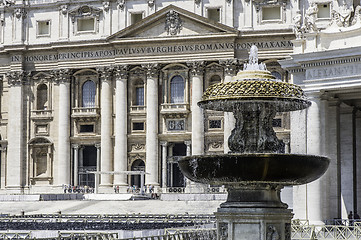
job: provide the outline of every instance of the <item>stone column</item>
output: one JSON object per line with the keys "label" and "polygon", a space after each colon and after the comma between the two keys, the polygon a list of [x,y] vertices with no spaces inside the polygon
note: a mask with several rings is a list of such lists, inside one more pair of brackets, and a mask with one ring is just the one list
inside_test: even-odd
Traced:
{"label": "stone column", "polygon": [[[223,147],[224,149],[224,153],[228,153],[229,151],[228,143],[228,139],[235,125],[235,119],[232,112],[225,112],[224,115],[224,143]],[[224,82],[231,82],[233,77],[237,72],[237,59],[228,59],[230,60],[220,61],[220,63],[225,66],[224,67]]]}
{"label": "stone column", "polygon": [[6,178],[6,168],[7,150],[7,143],[2,143],[0,148],[1,160],[0,171],[1,175],[0,182],[0,189],[4,189],[5,188]]}
{"label": "stone column", "polygon": [[146,167],[145,169],[148,174],[146,175],[145,184],[148,185],[159,186],[158,165],[158,64],[148,64],[143,66],[146,70],[147,76],[146,85]]}
{"label": "stone column", "polygon": [[[186,156],[191,156],[191,141],[184,141],[184,142],[186,146]],[[186,180],[186,187],[185,191],[188,192],[190,185],[191,187],[192,181],[187,178],[185,178]]]}
{"label": "stone column", "polygon": [[[101,165],[101,145],[102,144],[98,143],[96,145],[95,143],[96,150],[97,148],[97,153],[96,168],[96,172],[100,172],[101,170],[100,171]],[[98,193],[98,189],[101,177],[101,175],[99,174],[95,174],[95,193]]]}
{"label": "stone column", "polygon": [[[111,137],[112,133],[112,127],[113,123],[112,118],[112,69],[107,67],[103,67],[97,69],[100,75],[101,89],[101,150],[101,154],[100,163],[101,161],[100,170],[103,171],[112,171],[112,168],[113,146]],[[100,185],[103,187],[112,187],[112,176],[109,174],[103,174],[101,178]]]}
{"label": "stone column", "polygon": [[[307,94],[312,103],[312,104],[307,110],[307,128],[306,132],[307,136],[307,154],[318,155],[324,155],[325,151],[325,145],[323,140],[325,136],[325,101],[321,99],[321,95],[318,93],[309,93]],[[327,216],[325,216],[325,210],[327,206],[327,201],[324,199],[329,199],[328,194],[328,187],[326,186],[328,175],[327,171],[321,178],[307,185],[307,208],[308,218],[311,223],[316,224],[322,224],[325,219],[327,219]]]}
{"label": "stone column", "polygon": [[167,150],[168,142],[164,141],[161,141],[160,143],[162,147],[162,188],[166,188],[167,186]]}
{"label": "stone column", "polygon": [[57,71],[55,75],[58,81],[59,85],[59,101],[58,106],[59,110],[58,115],[58,133],[57,164],[57,179],[54,181],[60,186],[63,184],[70,184],[71,175],[70,174],[70,160],[71,162],[70,155],[70,78],[71,78],[69,69],[62,69]]}
{"label": "stone column", "polygon": [[202,99],[203,91],[203,84],[204,62],[193,62],[189,63],[190,71],[192,78],[192,95],[191,100],[192,128],[192,155],[200,155],[204,153],[204,122],[203,109],[196,104]]}
{"label": "stone column", "polygon": [[24,128],[23,105],[23,91],[24,71],[16,71],[7,73],[7,78],[9,86],[9,102],[7,134],[8,138],[7,160],[6,171],[6,189],[14,191],[20,193],[21,189],[25,183],[25,174],[24,169],[25,165],[24,156],[25,147],[24,149],[24,133],[23,126]]}
{"label": "stone column", "polygon": [[[127,171],[128,167],[127,144],[127,91],[127,86],[128,66],[119,66],[115,71],[116,81],[115,106],[116,104],[115,123],[115,137],[114,160],[114,171]],[[114,175],[114,185],[123,186],[127,186],[127,175]]]}
{"label": "stone column", "polygon": [[73,176],[73,185],[76,186],[79,184],[78,181],[78,174],[79,158],[79,145],[77,144],[73,144],[74,154],[74,159]]}

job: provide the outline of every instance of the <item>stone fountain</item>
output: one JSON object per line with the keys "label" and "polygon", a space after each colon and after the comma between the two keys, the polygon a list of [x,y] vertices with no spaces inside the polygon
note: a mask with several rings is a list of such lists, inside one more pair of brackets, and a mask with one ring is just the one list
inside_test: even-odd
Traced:
{"label": "stone fountain", "polygon": [[225,185],[228,190],[227,202],[222,203],[215,214],[217,219],[218,239],[273,240],[291,240],[291,221],[293,214],[286,204],[280,201],[280,192],[282,187],[309,183],[319,178],[328,169],[329,159],[322,156],[295,154],[284,154],[284,142],[277,138],[272,126],[272,121],[277,112],[286,112],[305,109],[311,105],[300,87],[277,79],[267,70],[265,64],[258,64],[258,51],[256,46],[252,46],[248,63],[235,77],[234,81],[212,85],[205,92],[202,99],[198,104],[201,108],[219,111],[233,112],[236,122],[228,141],[230,150],[229,154],[188,156],[178,162],[181,170],[186,177],[195,182],[214,185]]}

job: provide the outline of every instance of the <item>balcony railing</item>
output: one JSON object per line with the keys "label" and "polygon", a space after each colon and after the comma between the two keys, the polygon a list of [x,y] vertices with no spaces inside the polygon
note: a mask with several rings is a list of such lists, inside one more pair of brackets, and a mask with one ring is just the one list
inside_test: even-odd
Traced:
{"label": "balcony railing", "polygon": [[130,106],[130,111],[133,112],[145,112],[146,107],[143,105],[132,105],[134,106]]}
{"label": "balcony railing", "polygon": [[99,108],[97,107],[77,107],[72,109],[72,117],[78,118],[87,117],[99,117]]}
{"label": "balcony railing", "polygon": [[52,117],[52,110],[32,110],[31,113],[31,117],[33,120],[36,119],[51,119]]}

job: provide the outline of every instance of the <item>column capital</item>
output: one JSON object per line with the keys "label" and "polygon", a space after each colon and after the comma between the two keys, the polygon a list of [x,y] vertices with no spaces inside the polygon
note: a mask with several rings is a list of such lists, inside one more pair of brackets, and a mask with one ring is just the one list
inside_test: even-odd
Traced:
{"label": "column capital", "polygon": [[105,67],[97,67],[96,69],[99,75],[100,80],[103,81],[111,81],[114,68],[112,67],[108,67],[109,66]]}
{"label": "column capital", "polygon": [[191,75],[196,76],[198,76],[203,75],[204,71],[205,65],[204,61],[194,61],[190,62],[187,62],[187,64],[190,69],[190,71]]}
{"label": "column capital", "polygon": [[115,74],[116,80],[127,80],[128,75],[129,71],[128,72],[129,66],[127,65],[119,65],[114,68],[114,72]]}
{"label": "column capital", "polygon": [[188,140],[184,141],[184,144],[187,146],[191,146],[191,140]]}
{"label": "column capital", "polygon": [[230,75],[235,75],[237,73],[238,67],[238,60],[235,58],[232,59],[220,60],[220,64],[224,66],[224,68],[225,74]]}
{"label": "column capital", "polygon": [[60,69],[52,71],[52,74],[54,78],[57,83],[57,84],[64,83],[69,83],[70,81],[71,72],[70,69]]}
{"label": "column capital", "polygon": [[125,4],[125,0],[117,0],[117,4],[120,9],[123,10],[124,10]]}
{"label": "column capital", "polygon": [[25,72],[22,70],[18,71],[11,71],[6,74],[7,79],[10,87],[14,86],[18,86],[23,84],[24,82],[25,76]]}
{"label": "column capital", "polygon": [[97,143],[94,145],[97,149],[98,151],[101,147],[101,143]]}
{"label": "column capital", "polygon": [[147,78],[157,78],[159,74],[159,64],[157,63],[150,63],[148,64],[143,64],[142,67],[146,72]]}
{"label": "column capital", "polygon": [[75,148],[73,149],[77,150],[81,147],[80,146],[79,144],[72,144],[72,148]]}
{"label": "column capital", "polygon": [[68,5],[64,4],[59,6],[59,11],[64,15],[66,15],[68,11]]}
{"label": "column capital", "polygon": [[163,147],[167,147],[168,146],[168,142],[166,141],[160,141],[160,145]]}

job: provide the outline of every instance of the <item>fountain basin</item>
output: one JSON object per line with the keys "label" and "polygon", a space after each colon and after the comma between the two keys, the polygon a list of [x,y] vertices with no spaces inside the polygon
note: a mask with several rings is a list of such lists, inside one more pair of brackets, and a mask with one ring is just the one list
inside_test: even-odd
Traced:
{"label": "fountain basin", "polygon": [[185,157],[178,161],[179,166],[184,175],[192,181],[207,184],[233,186],[235,187],[253,183],[258,184],[264,183],[269,184],[284,185],[282,186],[306,184],[317,179],[327,170],[330,160],[326,157],[313,155],[291,154],[265,153],[252,153],[248,154],[234,153],[229,154],[215,155],[208,155],[204,156],[200,155]]}

